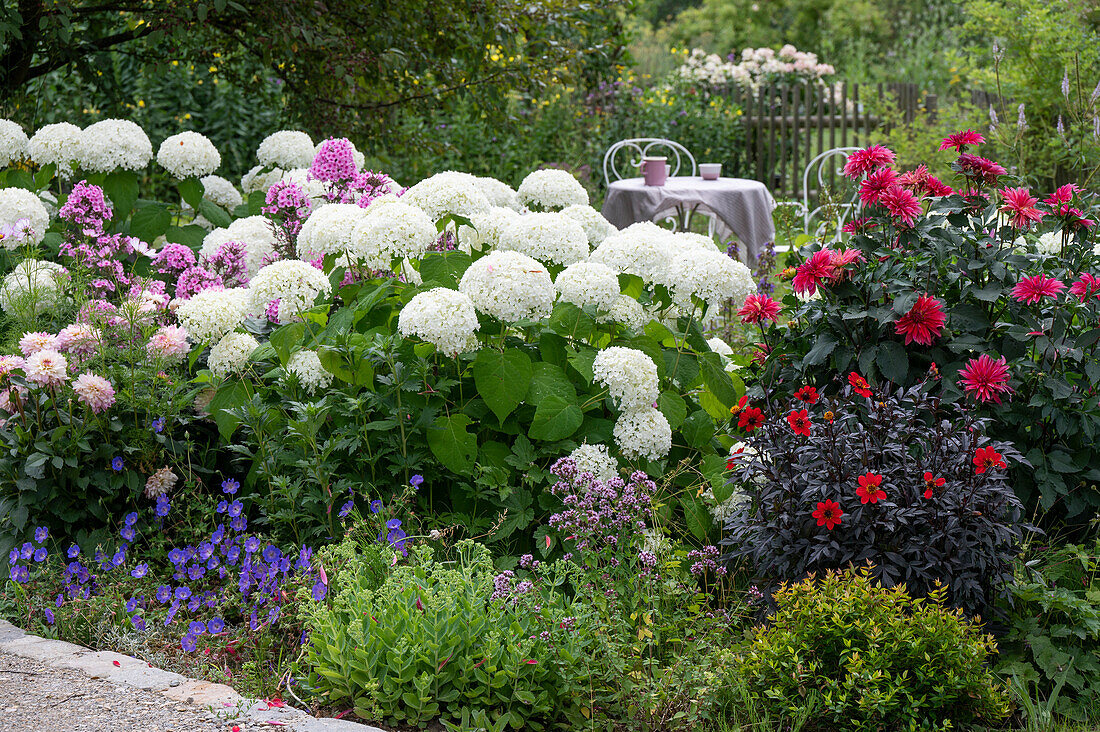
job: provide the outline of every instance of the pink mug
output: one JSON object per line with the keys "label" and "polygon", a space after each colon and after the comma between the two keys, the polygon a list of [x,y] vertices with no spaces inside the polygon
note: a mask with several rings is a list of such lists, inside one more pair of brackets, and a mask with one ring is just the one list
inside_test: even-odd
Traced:
{"label": "pink mug", "polygon": [[668,172],[667,158],[663,157],[647,157],[643,159],[641,167],[644,180],[646,186],[663,186],[667,180]]}

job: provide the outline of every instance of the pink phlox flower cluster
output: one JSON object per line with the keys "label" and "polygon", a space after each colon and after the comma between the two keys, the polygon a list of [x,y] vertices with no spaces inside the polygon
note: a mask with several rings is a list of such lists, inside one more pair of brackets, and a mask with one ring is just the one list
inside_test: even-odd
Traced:
{"label": "pink phlox flower cluster", "polygon": [[72,387],[77,396],[79,401],[89,408],[95,414],[100,414],[108,409],[115,401],[115,391],[110,381],[102,377],[89,372],[85,372],[73,380]]}
{"label": "pink phlox flower cluster", "polygon": [[59,255],[73,259],[77,266],[85,270],[94,278],[90,286],[102,293],[118,291],[116,286],[127,287],[130,281],[120,260],[134,252],[130,237],[119,234],[97,236],[94,240],[88,240],[77,242],[66,240],[59,245]]}
{"label": "pink phlox flower cluster", "polygon": [[355,179],[358,173],[354,157],[354,146],[345,138],[330,138],[322,142],[312,162],[309,175],[313,179],[332,184],[344,184]]}
{"label": "pink phlox flower cluster", "polygon": [[202,260],[201,265],[205,268],[217,274],[225,287],[238,287],[247,285],[249,281],[246,259],[246,248],[243,242],[235,241],[229,241],[222,244],[213,255]]}
{"label": "pink phlox flower cluster", "polygon": [[85,236],[99,236],[103,234],[105,223],[113,217],[113,209],[109,200],[105,197],[103,189],[97,185],[88,184],[86,180],[82,180],[74,186],[65,203],[58,212],[58,217],[75,225]]}
{"label": "pink phlox flower cluster", "polygon": [[354,180],[346,193],[341,197],[340,201],[346,203],[355,203],[365,209],[375,200],[387,194],[392,193],[399,195],[404,192],[389,176],[381,172],[363,171]]}
{"label": "pink phlox flower cluster", "polygon": [[651,510],[651,502],[656,486],[644,472],[637,471],[631,475],[629,483],[616,476],[605,482],[597,480],[591,473],[578,471],[575,461],[569,457],[558,459],[550,471],[561,479],[550,490],[562,500],[565,509],[549,517],[549,525],[564,535],[575,539],[577,548],[583,550],[597,550],[603,547],[630,546],[643,536]]}
{"label": "pink phlox flower cluster", "polygon": [[177,243],[166,243],[153,257],[152,265],[160,275],[178,276],[186,270],[196,265],[196,256],[190,247]]}
{"label": "pink phlox flower cluster", "polygon": [[281,253],[280,258],[294,258],[296,238],[311,212],[311,200],[297,183],[290,181],[278,181],[268,189],[265,200],[266,204],[261,211],[272,219],[277,241],[276,247]]}
{"label": "pink phlox flower cluster", "polygon": [[224,282],[218,274],[202,267],[192,266],[179,275],[176,285],[176,298],[186,300],[198,293],[208,289],[224,290]]}

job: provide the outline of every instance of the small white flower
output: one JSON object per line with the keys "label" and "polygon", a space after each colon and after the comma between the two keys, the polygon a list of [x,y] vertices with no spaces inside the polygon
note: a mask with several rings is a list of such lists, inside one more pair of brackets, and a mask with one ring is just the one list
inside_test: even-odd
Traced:
{"label": "small white flower", "polygon": [[207,259],[213,257],[221,246],[230,240],[244,243],[246,253],[245,260],[250,278],[259,271],[265,260],[273,258],[277,241],[271,221],[262,216],[257,215],[234,220],[229,227],[215,229],[205,236],[199,255]]}
{"label": "small white flower", "polygon": [[289,323],[303,311],[311,307],[319,294],[328,294],[331,289],[330,282],[323,272],[308,263],[297,260],[281,260],[265,266],[251,279],[248,289],[249,296],[248,311],[254,314],[263,313],[272,301],[279,300],[279,323]]}
{"label": "small white flower", "polygon": [[609,455],[607,446],[603,444],[592,444],[584,443],[576,448],[569,456],[576,464],[578,473],[586,472],[591,474],[598,480],[605,483],[618,475],[618,462]]}
{"label": "small white flower", "polygon": [[675,302],[685,308],[691,308],[693,297],[699,298],[711,308],[717,308],[728,299],[742,304],[747,296],[756,291],[756,283],[749,269],[742,263],[715,249],[709,251],[698,249],[677,252],[670,260],[669,281]]}
{"label": "small white flower", "polygon": [[276,168],[265,172],[263,165],[257,165],[250,169],[241,179],[241,189],[245,195],[255,192],[266,192],[272,185],[280,180],[285,172],[280,168]]}
{"label": "small white flower", "polygon": [[310,350],[300,350],[292,355],[289,359],[286,368],[287,372],[294,375],[305,390],[310,394],[314,394],[318,389],[325,390],[332,384],[334,375],[325,370],[316,351]]}
{"label": "small white flower", "polygon": [[621,324],[634,331],[641,331],[652,318],[635,298],[625,295],[620,295],[612,304],[607,314],[598,316],[599,322],[615,322]]}
{"label": "small white flower", "polygon": [[12,163],[23,159],[27,156],[28,140],[27,135],[19,124],[11,120],[5,119],[0,119],[0,167],[5,167]]}
{"label": "small white flower", "polygon": [[356,204],[334,203],[312,212],[303,225],[297,239],[297,255],[303,259],[313,259],[333,254],[341,255],[347,253],[351,247],[356,225],[367,215],[367,211]]}
{"label": "small white flower", "polygon": [[621,453],[628,459],[643,457],[653,460],[666,456],[671,448],[671,428],[666,418],[658,409],[649,408],[636,411],[623,413],[614,425],[613,435]]}
{"label": "small white flower", "polygon": [[582,307],[591,305],[601,310],[610,310],[619,298],[620,292],[617,274],[607,266],[592,262],[578,262],[569,266],[558,275],[555,284],[562,300]]}
{"label": "small white flower", "polygon": [[[42,201],[33,193],[25,189],[12,187],[0,189],[0,227],[12,227],[22,220],[28,221],[31,232],[30,238],[26,243],[34,245],[41,243],[49,225],[49,213]],[[1,236],[0,246],[9,250],[19,248],[23,238],[15,236]]]}
{"label": "small white flower", "polygon": [[0,308],[10,316],[24,318],[39,314],[55,308],[63,299],[64,268],[58,263],[43,260],[23,259],[11,272],[4,276],[0,289]]}
{"label": "small white flower", "polygon": [[450,214],[470,218],[475,215],[489,210],[491,206],[490,201],[483,192],[477,178],[469,174],[452,171],[445,171],[423,180],[409,188],[400,199],[405,203],[419,207],[429,216],[434,223]]}
{"label": "small white flower", "polygon": [[211,288],[201,291],[185,301],[177,301],[173,304],[176,316],[180,324],[193,339],[200,343],[208,343],[219,339],[239,326],[248,315],[248,291],[242,288],[219,290]]}
{"label": "small white flower", "polygon": [[473,250],[484,251],[490,251],[495,249],[499,246],[501,232],[510,221],[521,217],[518,213],[510,208],[498,207],[492,207],[488,211],[476,213],[469,218],[473,226],[459,225],[457,233],[459,249],[470,254]]}
{"label": "small white flower", "polygon": [[56,165],[57,175],[66,180],[72,177],[73,167],[78,161],[81,150],[81,129],[68,121],[42,126],[30,139],[27,146],[27,151],[32,161],[41,167],[51,164]]}
{"label": "small white flower", "polygon": [[534,213],[514,218],[503,225],[500,230],[498,249],[508,251],[517,251],[545,263],[569,265],[586,259],[589,254],[588,239],[581,225],[576,220],[559,213]]}
{"label": "small white flower", "polygon": [[597,246],[610,235],[616,233],[617,229],[598,211],[587,205],[573,205],[562,209],[561,214],[571,218],[580,223],[586,234],[589,245],[593,247]]}
{"label": "small white flower", "polygon": [[371,206],[365,210],[365,215],[356,221],[348,251],[350,258],[361,262],[372,269],[391,270],[395,259],[419,259],[436,240],[439,235],[430,217],[419,208],[400,201],[396,201],[379,207]]}
{"label": "small white flower", "polygon": [[521,209],[516,191],[506,184],[494,178],[488,177],[477,177],[476,184],[489,201],[492,207],[502,207],[517,211]]}
{"label": "small white flower", "polygon": [[1059,254],[1062,249],[1062,235],[1060,231],[1052,231],[1041,235],[1036,243],[1036,250],[1041,254],[1050,256]]}

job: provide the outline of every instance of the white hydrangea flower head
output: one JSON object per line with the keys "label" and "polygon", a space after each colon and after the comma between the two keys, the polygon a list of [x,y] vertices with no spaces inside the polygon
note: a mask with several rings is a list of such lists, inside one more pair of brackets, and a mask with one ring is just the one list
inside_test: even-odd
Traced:
{"label": "white hydrangea flower head", "polygon": [[307,133],[293,130],[283,130],[268,135],[260,144],[257,150],[257,159],[262,166],[286,169],[303,168],[309,168],[314,158],[314,144]]}
{"label": "white hydrangea flower head", "polygon": [[67,121],[43,126],[30,139],[27,146],[27,151],[32,161],[40,167],[52,164],[56,166],[58,176],[67,180],[72,177],[74,165],[78,162],[81,151],[81,128]]}
{"label": "white hydrangea flower head", "polygon": [[624,412],[615,423],[613,435],[621,453],[628,459],[643,457],[654,460],[667,456],[671,448],[672,435],[670,426],[666,418],[658,409],[650,408],[629,412]]}
{"label": "white hydrangea flower head", "polygon": [[545,169],[531,172],[522,181],[517,191],[518,198],[522,204],[533,210],[560,210],[573,205],[589,205],[589,197],[587,192],[574,176],[567,171],[555,169]]}
{"label": "white hydrangea flower head", "polygon": [[297,378],[299,384],[311,395],[319,389],[323,391],[333,383],[333,374],[324,369],[317,352],[313,350],[300,350],[291,355],[286,366],[287,372]]}
{"label": "white hydrangea flower head", "polygon": [[207,361],[208,368],[214,376],[220,378],[239,371],[247,364],[253,351],[259,347],[259,343],[251,334],[238,332],[230,332],[225,335],[211,348]]}
{"label": "white hydrangea flower head", "polygon": [[658,233],[639,233],[628,228],[606,238],[589,257],[589,261],[601,263],[620,273],[634,274],[650,284],[667,284],[669,279],[669,271],[671,264],[671,252],[667,242],[667,232]]}
{"label": "white hydrangea flower head", "polygon": [[627,295],[619,295],[612,304],[608,312],[597,317],[600,322],[613,322],[621,324],[633,331],[641,331],[648,324],[652,317],[636,299]]}
{"label": "white hydrangea flower head", "polygon": [[370,268],[380,270],[392,269],[394,260],[400,258],[419,259],[438,238],[438,233],[432,219],[422,210],[399,200],[379,207],[370,206],[365,211],[365,215],[356,222],[348,252],[350,258],[361,262]]}
{"label": "white hydrangea flower head", "polygon": [[593,262],[578,262],[569,266],[556,277],[555,286],[562,300],[583,307],[591,305],[601,310],[610,310],[619,298],[620,292],[618,276],[614,271],[605,265]]}
{"label": "white hydrangea flower head", "polygon": [[64,294],[65,270],[60,264],[45,260],[23,259],[12,271],[5,275],[0,286],[0,308],[10,316],[24,318],[54,309],[62,301]]}
{"label": "white hydrangea flower head", "polygon": [[331,285],[324,273],[307,262],[296,260],[281,260],[265,266],[251,280],[248,288],[249,296],[248,311],[253,314],[263,313],[272,301],[279,300],[279,323],[287,323],[299,316],[301,312],[312,307],[315,300],[319,294],[328,294],[331,290]]}
{"label": "white hydrangea flower head", "polygon": [[276,182],[282,179],[284,172],[281,168],[275,168],[269,171],[265,171],[265,166],[261,165],[256,165],[241,177],[241,189],[245,195],[255,192],[261,192],[266,193],[269,188]]}
{"label": "white hydrangea flower head", "polygon": [[401,199],[405,203],[419,207],[435,222],[449,214],[470,218],[476,214],[488,211],[491,206],[489,200],[482,191],[474,175],[453,171],[445,171],[425,179],[407,189]]}
{"label": "white hydrangea flower head", "polygon": [[174,177],[181,180],[192,177],[201,177],[212,173],[220,166],[221,156],[214,144],[203,134],[192,131],[185,131],[166,138],[158,149],[157,162]]}
{"label": "white hydrangea flower head", "polygon": [[[0,189],[0,226],[11,227],[23,219],[28,220],[32,234],[27,243],[34,245],[41,243],[49,225],[49,213],[44,203],[33,193],[25,189],[12,187]],[[0,241],[0,247],[10,250],[17,249],[22,241],[19,237],[4,236]]]}
{"label": "white hydrangea flower head", "polygon": [[683,307],[691,309],[693,296],[702,300],[711,308],[716,308],[728,299],[742,304],[747,296],[756,291],[757,286],[748,267],[719,251],[690,250],[678,252],[670,261],[669,281],[674,301]]}
{"label": "white hydrangea flower head", "polygon": [[208,343],[221,339],[224,335],[238,327],[248,315],[249,292],[243,288],[235,288],[227,290],[219,290],[211,288],[201,291],[186,300],[173,302],[176,317],[180,324],[195,341],[201,343]]}
{"label": "white hydrangea flower head", "polygon": [[215,229],[205,236],[199,255],[204,258],[213,257],[221,246],[228,241],[237,241],[244,244],[246,253],[245,260],[250,278],[254,276],[262,266],[265,259],[269,259],[274,256],[277,240],[270,220],[259,215],[235,219],[228,227]]}
{"label": "white hydrangea flower head", "polygon": [[1060,231],[1051,231],[1040,236],[1035,245],[1038,253],[1049,256],[1058,255],[1062,249],[1062,235]]}
{"label": "white hydrangea flower head", "polygon": [[503,182],[491,177],[476,177],[476,184],[489,201],[491,206],[507,208],[519,212],[521,208],[516,191]]}
{"label": "white hydrangea flower head", "polygon": [[652,408],[659,396],[659,385],[656,365],[649,355],[640,350],[617,346],[612,346],[598,352],[593,362],[594,379],[608,389],[609,395],[621,411],[627,412],[647,408]]}
{"label": "white hydrangea flower head", "polygon": [[494,206],[487,211],[478,213],[469,218],[474,227],[459,225],[457,235],[459,248],[466,253],[470,253],[474,250],[483,251],[490,251],[498,247],[501,233],[506,224],[515,219],[520,218],[520,214],[509,208]]}
{"label": "white hydrangea flower head", "polygon": [[618,475],[618,463],[609,453],[606,444],[593,444],[583,443],[567,456],[575,462],[579,474],[585,472],[592,474],[595,479],[605,483]]}
{"label": "white hydrangea flower head", "polygon": [[517,251],[547,264],[569,265],[586,259],[589,254],[588,239],[581,225],[573,219],[558,213],[530,213],[507,222],[501,227],[497,249],[504,251]]}
{"label": "white hydrangea flower head", "polygon": [[212,174],[204,176],[200,180],[204,187],[204,199],[221,207],[229,212],[244,203],[244,197],[229,180],[221,176]]}
{"label": "white hydrangea flower head", "polygon": [[90,125],[81,132],[79,166],[87,172],[109,172],[119,169],[136,171],[145,168],[153,157],[152,144],[143,129],[132,121],[116,119],[105,119]]}
{"label": "white hydrangea flower head", "polygon": [[434,345],[441,352],[452,356],[476,350],[479,345],[476,335],[479,326],[474,305],[469,298],[461,292],[446,288],[435,288],[415,295],[402,309],[399,316],[398,330],[405,337],[417,337]]}
{"label": "white hydrangea flower head", "polygon": [[590,246],[595,247],[602,243],[604,239],[618,231],[600,212],[588,205],[572,205],[561,210],[562,214],[580,223],[587,237]]}
{"label": "white hydrangea flower head", "polygon": [[532,258],[518,252],[496,251],[478,259],[463,273],[458,289],[469,297],[477,311],[510,322],[541,319],[549,316],[552,310],[556,292],[549,274],[544,266]]}
{"label": "white hydrangea flower head", "polygon": [[0,167],[5,167],[13,162],[22,160],[27,156],[28,140],[26,133],[18,123],[8,119],[0,119]]}
{"label": "white hydrangea flower head", "polygon": [[313,259],[331,254],[343,254],[350,250],[356,225],[367,215],[367,211],[355,204],[333,203],[312,212],[302,227],[297,239],[297,255],[302,259]]}
{"label": "white hydrangea flower head", "polygon": [[720,251],[715,244],[714,239],[706,235],[693,232],[669,232],[669,236],[668,241],[675,251],[682,250]]}

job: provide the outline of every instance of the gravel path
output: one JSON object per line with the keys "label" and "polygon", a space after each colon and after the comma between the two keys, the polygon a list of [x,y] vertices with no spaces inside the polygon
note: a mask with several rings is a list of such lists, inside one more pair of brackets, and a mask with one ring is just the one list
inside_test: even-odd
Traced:
{"label": "gravel path", "polygon": [[[0,730],[7,732],[118,732],[125,730],[141,730],[145,732],[222,732],[231,729],[230,723],[218,721],[211,712],[175,701],[161,694],[90,677],[81,671],[44,666],[38,662],[0,652]],[[275,727],[241,724],[241,732],[263,729],[272,731]]]}

